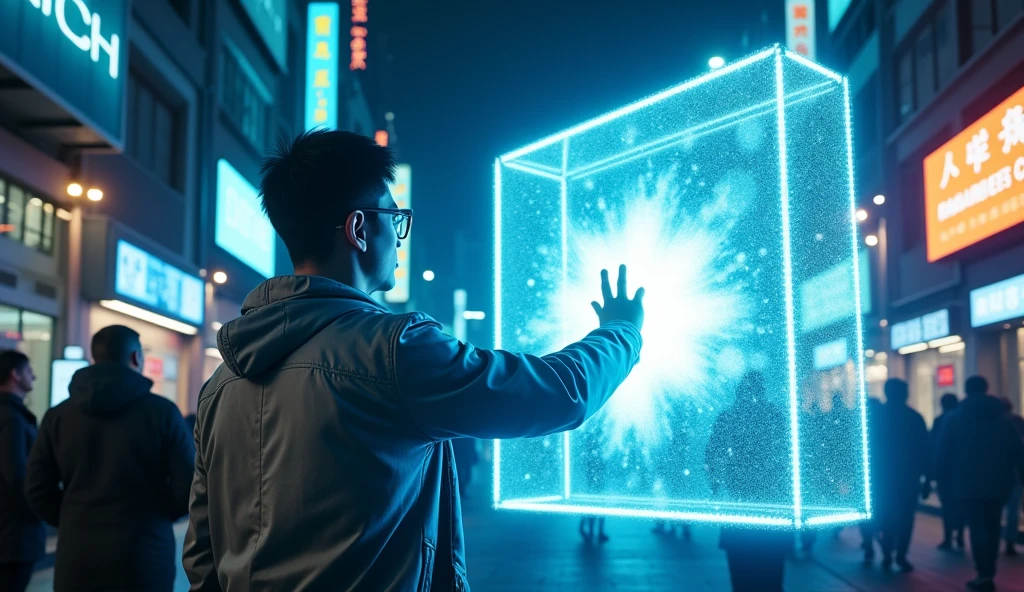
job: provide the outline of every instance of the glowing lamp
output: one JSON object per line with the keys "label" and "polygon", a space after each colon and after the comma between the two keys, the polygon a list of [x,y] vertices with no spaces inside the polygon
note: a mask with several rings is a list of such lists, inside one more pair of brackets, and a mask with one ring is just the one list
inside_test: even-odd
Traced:
{"label": "glowing lamp", "polygon": [[708,63],[710,69],[715,70],[724,67],[725,63],[725,59],[719,56],[715,56],[710,59]]}
{"label": "glowing lamp", "polygon": [[[860,521],[871,516],[859,278],[860,250],[852,168],[850,95],[847,79],[783,48],[771,48],[502,156],[495,160],[495,321],[498,347],[533,354],[548,353],[582,337],[598,324],[589,303],[599,297],[599,271],[627,264],[631,289],[644,285],[647,318],[640,362],[602,410],[574,431],[529,439],[495,441],[494,506],[504,510],[612,515],[783,528],[807,528]],[[834,306],[826,324],[803,322],[821,316],[807,311]],[[751,445],[758,436],[771,446]]]}

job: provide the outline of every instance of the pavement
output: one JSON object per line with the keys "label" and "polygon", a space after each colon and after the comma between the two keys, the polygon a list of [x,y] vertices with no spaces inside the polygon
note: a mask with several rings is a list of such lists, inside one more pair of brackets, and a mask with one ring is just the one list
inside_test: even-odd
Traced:
{"label": "pavement", "polygon": [[[506,592],[585,591],[589,592],[674,591],[710,592],[731,590],[724,554],[717,547],[718,529],[710,526],[694,527],[692,540],[686,541],[679,536],[654,535],[651,521],[621,518],[608,519],[606,529],[611,541],[604,544],[586,543],[578,534],[576,517],[501,511],[490,509],[488,485],[480,482],[463,501],[469,577],[474,592]],[[789,592],[886,592],[890,591],[923,592],[962,591],[974,574],[969,552],[945,553],[935,548],[941,538],[941,521],[933,515],[918,513],[909,560],[917,567],[913,573],[884,572],[878,565],[864,566],[857,527],[846,528],[837,538],[822,532],[811,554],[794,556],[787,563],[785,589]],[[999,592],[1024,592],[1024,558],[1000,557],[997,581]],[[28,590],[35,592],[52,590],[52,567],[38,570]],[[175,592],[189,589],[180,564]],[[183,523],[175,529],[180,542],[185,530]]]}

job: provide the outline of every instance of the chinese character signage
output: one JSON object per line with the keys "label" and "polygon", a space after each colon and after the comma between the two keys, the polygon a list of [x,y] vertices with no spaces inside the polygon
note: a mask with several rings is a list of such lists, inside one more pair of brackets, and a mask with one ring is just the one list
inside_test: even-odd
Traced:
{"label": "chinese character signage", "polygon": [[[403,303],[408,301],[410,297],[410,276],[411,272],[410,249],[410,239],[403,240],[398,252],[398,267],[395,271],[396,286],[384,295],[385,301],[391,303]],[[395,170],[395,182],[389,187],[398,208],[403,209],[412,209],[411,198],[411,167],[407,164],[398,164]]]}
{"label": "chinese character signage", "polygon": [[365,70],[367,66],[368,6],[368,0],[351,0],[350,57],[350,71]]}
{"label": "chinese character signage", "polygon": [[31,84],[66,109],[77,119],[103,136],[110,144],[119,149],[123,147],[124,84],[127,77],[128,43],[127,35],[128,0],[5,0],[0,3],[0,64]]}
{"label": "chinese character signage", "polygon": [[987,286],[970,291],[971,323],[972,327],[978,327],[1006,320],[1024,316],[1024,274]]}
{"label": "chinese character signage", "polygon": [[936,261],[1024,221],[1024,88],[1012,96],[925,159],[924,170],[928,261]]}
{"label": "chinese character signage", "polygon": [[338,47],[340,19],[339,4],[328,2],[314,2],[309,5],[307,39],[305,129],[323,128],[337,129],[338,75]]}
{"label": "chinese character signage", "polygon": [[892,325],[890,336],[890,348],[898,349],[908,345],[921,343],[949,336],[950,332],[949,312],[947,308],[913,319]]}
{"label": "chinese character signage", "polygon": [[815,30],[815,0],[786,0],[786,42],[789,49],[813,60],[816,59]]}
{"label": "chinese character signage", "polygon": [[242,0],[242,5],[273,56],[275,61],[281,69],[287,69],[287,5],[286,0]]}

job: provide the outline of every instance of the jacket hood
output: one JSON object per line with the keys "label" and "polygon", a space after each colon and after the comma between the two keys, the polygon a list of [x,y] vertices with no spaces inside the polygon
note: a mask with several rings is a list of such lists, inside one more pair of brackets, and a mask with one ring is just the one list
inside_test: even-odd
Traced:
{"label": "jacket hood", "polygon": [[359,290],[327,278],[315,276],[283,276],[269,279],[258,286],[246,297],[241,310],[242,316],[224,325],[217,333],[217,345],[225,364],[236,376],[248,378],[260,375],[278,365],[282,360],[340,317],[355,311],[388,312],[381,305]]}
{"label": "jacket hood", "polygon": [[974,395],[967,397],[961,402],[956,411],[967,415],[987,417],[999,416],[1007,413],[1004,403],[995,397],[987,395]]}
{"label": "jacket hood", "polygon": [[80,406],[87,413],[94,415],[108,415],[116,412],[126,405],[151,392],[153,382],[138,372],[122,364],[110,363],[98,363],[77,371],[73,376],[69,387],[70,401]]}

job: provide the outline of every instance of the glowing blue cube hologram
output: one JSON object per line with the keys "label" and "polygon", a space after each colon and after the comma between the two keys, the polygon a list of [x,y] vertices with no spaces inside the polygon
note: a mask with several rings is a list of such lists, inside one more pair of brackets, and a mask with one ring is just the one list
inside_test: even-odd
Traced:
{"label": "glowing blue cube hologram", "polygon": [[850,100],[847,79],[782,48],[768,50],[500,157],[495,164],[496,319],[499,347],[541,355],[578,339],[597,326],[589,302],[599,297],[599,270],[627,263],[631,288],[647,287],[644,347],[639,364],[602,411],[573,432],[541,438],[495,442],[494,501],[496,508],[803,528],[863,520],[871,515],[863,361],[857,225],[854,213]]}

